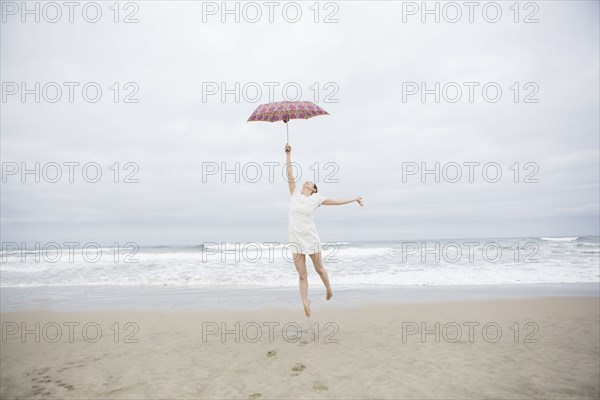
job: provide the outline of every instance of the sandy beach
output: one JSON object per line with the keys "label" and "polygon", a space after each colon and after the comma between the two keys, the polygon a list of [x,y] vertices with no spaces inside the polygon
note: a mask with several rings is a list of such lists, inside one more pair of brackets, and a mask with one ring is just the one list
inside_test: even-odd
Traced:
{"label": "sandy beach", "polygon": [[359,307],[322,304],[314,308],[312,318],[307,320],[298,308],[262,308],[254,310],[156,311],[99,310],[82,312],[24,311],[2,313],[1,398],[104,398],[123,399],[156,398],[221,398],[244,399],[295,398],[318,399],[327,398],[454,399],[596,399],[600,396],[599,297],[541,297],[531,298],[410,304],[371,304]]}

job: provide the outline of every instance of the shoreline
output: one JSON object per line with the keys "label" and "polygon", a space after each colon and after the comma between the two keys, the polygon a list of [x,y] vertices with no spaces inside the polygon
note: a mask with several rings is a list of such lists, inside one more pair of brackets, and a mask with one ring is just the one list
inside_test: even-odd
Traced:
{"label": "shoreline", "polygon": [[[212,285],[205,287],[164,286],[75,286],[7,288],[1,288],[0,313],[41,310],[56,311],[125,310],[203,311],[216,309],[229,310],[242,309],[249,310],[272,307],[296,308],[300,305],[299,288],[281,287],[264,287],[216,286]],[[555,283],[525,284],[471,285],[426,285],[363,287],[346,287],[333,285],[334,297],[329,303],[324,300],[325,292],[321,283],[313,281],[309,286],[309,296],[314,308],[331,304],[350,307],[374,304],[403,304],[512,299],[521,299],[545,297],[600,297],[600,283]]]}

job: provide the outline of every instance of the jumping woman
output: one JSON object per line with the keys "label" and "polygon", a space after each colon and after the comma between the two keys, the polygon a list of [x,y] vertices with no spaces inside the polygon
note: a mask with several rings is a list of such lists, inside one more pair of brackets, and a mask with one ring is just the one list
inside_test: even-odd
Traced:
{"label": "jumping woman", "polygon": [[287,177],[291,198],[289,213],[289,243],[292,253],[295,266],[299,276],[300,292],[306,316],[310,318],[310,302],[307,295],[308,289],[306,262],[306,255],[309,255],[315,268],[326,288],[326,299],[330,300],[333,295],[327,272],[323,266],[321,254],[321,243],[314,222],[315,209],[321,205],[342,205],[356,202],[363,207],[363,199],[359,197],[341,200],[335,200],[329,199],[318,193],[317,187],[314,182],[307,181],[297,191],[291,165],[291,147],[287,143],[285,147]]}

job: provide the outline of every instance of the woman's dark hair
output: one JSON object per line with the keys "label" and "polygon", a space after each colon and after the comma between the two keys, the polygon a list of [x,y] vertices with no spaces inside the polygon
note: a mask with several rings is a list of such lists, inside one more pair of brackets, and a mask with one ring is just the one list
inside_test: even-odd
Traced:
{"label": "woman's dark hair", "polygon": [[314,183],[313,183],[315,191],[316,194],[318,191],[317,185]]}

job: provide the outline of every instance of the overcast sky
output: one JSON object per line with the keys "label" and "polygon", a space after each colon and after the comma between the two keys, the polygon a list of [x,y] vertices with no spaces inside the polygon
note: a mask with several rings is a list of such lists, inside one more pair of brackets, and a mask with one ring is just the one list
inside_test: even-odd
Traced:
{"label": "overcast sky", "polygon": [[[440,22],[416,9],[422,3],[347,1],[320,3],[318,17],[313,2],[299,4],[302,14],[295,24],[295,6],[280,1],[269,23],[269,7],[258,1],[262,14],[256,23],[256,7],[239,3],[240,22],[231,13],[221,22],[221,2],[154,2],[121,3],[117,23],[111,2],[99,2],[102,14],[98,23],[87,22],[82,16],[83,2],[74,10],[71,24],[66,6],[56,24],[56,9],[40,6],[40,22],[20,11],[21,3],[2,2],[1,47],[2,112],[1,119],[1,155],[4,174],[1,193],[1,242],[95,241],[100,243],[187,244],[227,241],[287,241],[289,193],[282,175],[286,129],[284,123],[245,122],[258,105],[269,101],[269,84],[277,101],[284,100],[282,87],[288,83],[290,99],[300,86],[303,100],[315,101],[331,114],[289,123],[293,158],[302,168],[301,181],[314,180],[327,198],[363,197],[366,205],[323,206],[317,212],[317,227],[323,241],[544,236],[574,236],[599,233],[599,10],[597,1],[539,1],[511,10],[512,2],[499,2],[502,14],[495,24],[496,8],[481,1],[469,20],[469,9],[463,6],[457,23],[457,8],[440,2]],[[433,175],[402,175],[411,166],[434,168],[436,161],[446,173],[437,184]],[[82,177],[82,165],[96,162],[103,172],[99,183],[88,183]],[[91,82],[103,89],[96,103],[84,100],[81,87]],[[38,161],[47,174],[36,184],[34,175],[21,176],[22,163],[32,169]],[[33,93],[21,98],[22,82],[35,93],[35,83],[40,82],[40,103]],[[221,176],[221,166],[231,169],[238,163],[246,174]],[[498,165],[503,173],[496,183],[485,181],[482,165],[489,164],[487,180],[493,180]],[[63,177],[56,183],[49,182],[54,176],[53,162],[62,165]],[[68,182],[68,162],[77,162],[73,183]],[[262,165],[262,178],[253,183],[255,164]],[[266,163],[276,163],[274,178],[270,183]],[[203,179],[203,171],[216,165],[220,171]],[[75,82],[73,103],[69,102],[69,87],[63,82]],[[457,164],[462,168],[462,177],[453,184]],[[440,102],[435,103],[435,83],[440,83]],[[62,97],[53,104],[57,86],[62,87]],[[86,17],[92,21],[96,9],[88,6]],[[221,82],[231,91],[222,101]],[[117,184],[113,182],[116,162],[120,171]],[[123,182],[131,172],[138,183]],[[236,81],[240,83],[239,102],[235,97]],[[422,102],[420,89],[431,90]],[[474,166],[472,183],[467,162]],[[127,94],[138,103],[125,103]],[[122,23],[126,16],[138,23]],[[20,171],[7,175],[15,164]]]}

